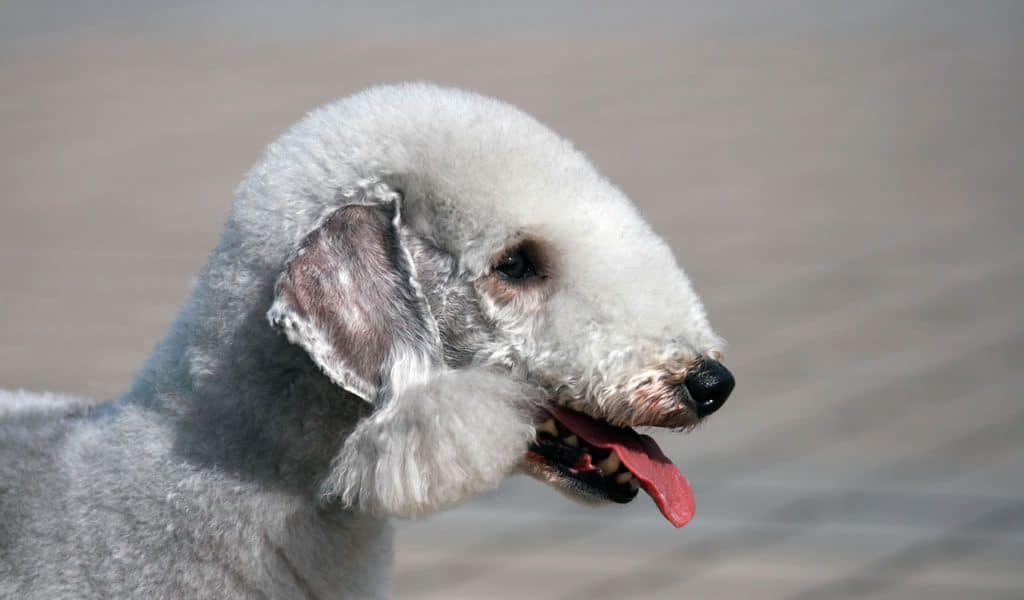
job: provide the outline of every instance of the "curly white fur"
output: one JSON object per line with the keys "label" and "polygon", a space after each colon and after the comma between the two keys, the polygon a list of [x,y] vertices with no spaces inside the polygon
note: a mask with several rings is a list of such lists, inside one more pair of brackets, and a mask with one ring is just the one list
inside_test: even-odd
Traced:
{"label": "curly white fur", "polygon": [[[466,498],[494,489],[517,465],[527,444],[536,435],[528,412],[541,398],[537,390],[514,381],[500,373],[483,370],[448,371],[410,389],[359,424],[346,440],[321,488],[323,495],[372,514],[404,516],[417,516],[452,506]],[[479,440],[487,440],[487,447],[482,446]]]}

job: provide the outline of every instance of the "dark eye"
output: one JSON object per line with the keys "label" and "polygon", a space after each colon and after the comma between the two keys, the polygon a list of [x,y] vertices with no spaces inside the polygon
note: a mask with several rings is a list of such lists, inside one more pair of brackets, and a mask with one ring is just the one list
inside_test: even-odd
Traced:
{"label": "dark eye", "polygon": [[534,264],[522,249],[516,249],[505,256],[495,265],[494,269],[499,272],[505,277],[509,279],[518,280],[526,279],[536,275],[536,270]]}

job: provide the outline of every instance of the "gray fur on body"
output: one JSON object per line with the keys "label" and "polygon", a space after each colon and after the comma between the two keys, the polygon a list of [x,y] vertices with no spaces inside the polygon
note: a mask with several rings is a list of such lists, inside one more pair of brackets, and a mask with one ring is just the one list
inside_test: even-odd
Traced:
{"label": "gray fur on body", "polygon": [[[510,473],[521,471],[546,479],[523,462],[539,403],[554,400],[618,424],[687,426],[696,420],[675,404],[667,385],[695,359],[722,349],[695,294],[669,250],[619,191],[602,178],[574,147],[511,106],[469,93],[420,84],[377,87],[313,112],[273,144],[239,187],[224,233],[196,281],[192,296],[128,393],[115,404],[99,408],[69,398],[0,392],[0,598],[357,598],[387,596],[392,543],[387,517],[429,514],[493,488]],[[494,273],[494,259],[525,239],[537,244],[545,275],[529,286],[512,286]]]}

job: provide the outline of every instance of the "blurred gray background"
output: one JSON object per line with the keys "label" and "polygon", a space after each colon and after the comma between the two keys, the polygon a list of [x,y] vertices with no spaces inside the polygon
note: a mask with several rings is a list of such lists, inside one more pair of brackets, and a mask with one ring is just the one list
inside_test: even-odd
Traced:
{"label": "blurred gray background", "polygon": [[522,2],[358,3],[40,2],[0,2],[0,385],[113,398],[123,389],[180,306],[226,215],[234,187],[268,142],[313,107],[373,83],[417,79],[471,88],[515,103],[568,137],[632,197],[688,269],[718,329],[731,343],[726,357],[739,382],[734,397],[706,426],[693,434],[657,437],[694,484],[699,512],[690,526],[675,531],[644,496],[629,506],[587,510],[529,479],[513,478],[501,491],[446,514],[399,525],[395,593],[398,598],[1024,598],[1024,238],[1024,2],[1002,2]]}

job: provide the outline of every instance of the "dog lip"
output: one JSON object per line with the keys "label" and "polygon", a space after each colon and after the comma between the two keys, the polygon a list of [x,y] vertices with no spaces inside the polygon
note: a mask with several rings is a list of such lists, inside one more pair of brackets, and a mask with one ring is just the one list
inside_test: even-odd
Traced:
{"label": "dog lip", "polygon": [[639,489],[632,481],[632,477],[619,482],[622,472],[607,475],[593,466],[592,461],[587,461],[589,464],[571,466],[558,460],[557,457],[549,457],[550,451],[537,444],[531,444],[525,457],[525,462],[539,465],[546,473],[546,478],[554,478],[560,483],[555,486],[585,500],[612,502],[623,504],[631,502],[638,495]]}

